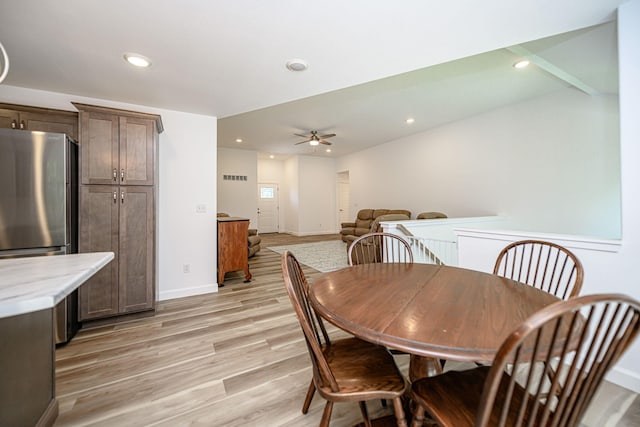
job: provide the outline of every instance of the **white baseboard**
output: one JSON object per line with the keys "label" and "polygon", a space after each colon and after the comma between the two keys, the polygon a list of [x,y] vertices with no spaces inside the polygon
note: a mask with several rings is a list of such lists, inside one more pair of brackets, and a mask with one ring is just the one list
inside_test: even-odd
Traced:
{"label": "white baseboard", "polygon": [[215,283],[194,287],[170,290],[159,292],[158,299],[160,301],[168,300],[172,299],[205,294],[218,292],[218,285],[219,284]]}
{"label": "white baseboard", "polygon": [[640,373],[623,368],[614,367],[614,368],[610,370],[606,376],[606,380],[613,383],[630,390],[636,393],[640,393]]}
{"label": "white baseboard", "polygon": [[290,234],[297,237],[309,236],[318,235],[328,235],[339,234],[339,230],[338,232],[333,231],[329,231],[323,230],[325,231],[320,231],[300,232],[284,231],[280,233],[286,234]]}

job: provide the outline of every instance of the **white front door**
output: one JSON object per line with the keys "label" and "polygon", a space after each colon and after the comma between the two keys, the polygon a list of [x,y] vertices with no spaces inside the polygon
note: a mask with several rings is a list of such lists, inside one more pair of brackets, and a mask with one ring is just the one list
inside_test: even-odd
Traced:
{"label": "white front door", "polygon": [[279,225],[278,214],[279,210],[278,185],[273,183],[258,183],[258,233],[271,233],[279,231]]}

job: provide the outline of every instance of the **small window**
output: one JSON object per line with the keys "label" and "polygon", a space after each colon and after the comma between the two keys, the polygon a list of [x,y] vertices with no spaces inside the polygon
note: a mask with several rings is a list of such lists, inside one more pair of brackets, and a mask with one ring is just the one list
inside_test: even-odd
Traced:
{"label": "small window", "polygon": [[273,199],[275,196],[274,192],[274,188],[270,187],[262,187],[260,190],[260,197],[263,199]]}

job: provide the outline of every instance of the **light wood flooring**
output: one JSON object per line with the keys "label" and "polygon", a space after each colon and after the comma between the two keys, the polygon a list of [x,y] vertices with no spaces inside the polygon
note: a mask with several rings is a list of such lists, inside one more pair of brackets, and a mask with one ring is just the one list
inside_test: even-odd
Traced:
{"label": "light wood flooring", "polygon": [[[324,404],[323,398],[315,396],[309,414],[303,415],[300,411],[311,374],[306,346],[283,285],[280,267],[280,256],[265,247],[339,238],[335,235],[299,238],[276,234],[263,236],[262,250],[250,260],[252,283],[243,284],[243,274],[228,273],[224,286],[218,293],[160,302],[154,316],[80,331],[70,343],[56,350],[56,393],[61,407],[56,426],[318,426]],[[632,393],[608,383],[607,388],[584,420],[587,426],[640,426],[640,401]],[[361,421],[358,405],[344,403],[335,405],[331,423],[332,427],[351,426]],[[368,405],[373,416],[390,413],[390,408],[382,408],[378,400]],[[396,361],[406,371],[408,357],[401,354]],[[310,281],[320,273],[305,267],[305,273]],[[615,411],[623,406],[627,414],[620,420]],[[345,335],[340,330],[331,329],[333,336]]]}

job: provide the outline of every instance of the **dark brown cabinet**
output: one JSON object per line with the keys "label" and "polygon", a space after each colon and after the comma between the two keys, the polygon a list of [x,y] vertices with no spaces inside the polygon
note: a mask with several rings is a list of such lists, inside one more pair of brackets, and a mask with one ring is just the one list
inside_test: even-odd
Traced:
{"label": "dark brown cabinet", "polygon": [[248,246],[247,248],[249,220],[245,218],[229,217],[217,218],[218,266],[218,282],[219,286],[223,286],[225,273],[233,271],[242,270],[245,272],[245,281],[249,281],[252,277],[249,270],[248,259]]}
{"label": "dark brown cabinet", "polygon": [[81,104],[74,104],[80,111],[80,169],[81,173],[79,231],[79,252],[112,251],[115,255],[114,261],[79,288],[79,319],[84,321],[154,309],[155,305],[156,273],[156,222],[155,217],[156,195],[156,154],[158,135],[162,129],[160,116],[109,109]]}
{"label": "dark brown cabinet", "polygon": [[[105,108],[88,106],[81,104],[73,103],[80,111],[80,123],[82,147],[81,154],[82,171],[81,176],[81,184],[154,185],[155,177],[155,149],[156,129],[159,125],[158,116],[141,113],[133,115],[124,115]],[[158,127],[158,133],[163,130]]]}
{"label": "dark brown cabinet", "polygon": [[80,252],[112,251],[115,255],[114,261],[100,271],[80,289],[80,320],[85,320],[133,312],[153,309],[155,296],[155,257],[154,196],[152,187],[144,186],[116,186],[89,185],[81,187],[80,240]]}
{"label": "dark brown cabinet", "polygon": [[65,133],[77,141],[78,135],[78,114],[74,112],[59,110],[0,103],[0,127],[48,132]]}

